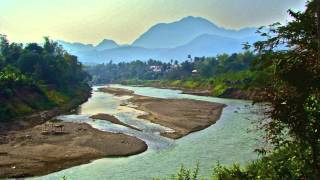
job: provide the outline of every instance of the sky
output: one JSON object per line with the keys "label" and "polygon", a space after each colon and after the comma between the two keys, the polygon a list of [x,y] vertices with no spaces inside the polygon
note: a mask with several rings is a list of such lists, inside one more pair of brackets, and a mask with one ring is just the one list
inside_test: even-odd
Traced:
{"label": "sky", "polygon": [[188,16],[199,16],[207,19],[219,26],[231,29],[238,29],[246,27],[257,27],[270,24],[276,22],[286,23],[289,19],[286,11],[289,9],[300,10],[304,9],[305,0],[0,0],[0,34],[6,34],[10,41],[21,42],[41,42],[44,35],[54,39],[60,39],[72,42],[78,42],[96,44],[105,39],[111,39],[121,44],[130,44],[143,33],[155,24],[173,22]]}

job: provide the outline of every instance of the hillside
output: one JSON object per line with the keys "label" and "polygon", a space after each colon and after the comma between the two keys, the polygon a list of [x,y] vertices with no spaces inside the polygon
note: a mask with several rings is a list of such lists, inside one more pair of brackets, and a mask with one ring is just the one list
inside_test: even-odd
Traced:
{"label": "hillside", "polygon": [[185,59],[187,56],[189,54],[193,56],[199,56],[197,57],[207,56],[211,56],[216,55],[222,53],[228,53],[230,54],[236,52],[241,52],[242,50],[242,41],[238,39],[232,38],[228,38],[220,36],[207,34],[203,34],[194,39],[186,44],[185,45],[170,49],[161,54],[160,53],[159,59],[161,59],[160,57],[167,59],[173,58],[174,59]]}
{"label": "hillside", "polygon": [[119,46],[116,42],[112,40],[105,39],[99,43],[95,48],[96,48],[96,50],[100,51],[109,49],[118,48]]}
{"label": "hillside", "polygon": [[246,28],[238,30],[233,30],[222,28],[203,18],[190,16],[175,22],[169,23],[160,23],[153,26],[139,37],[130,45],[121,46],[112,40],[104,40],[96,46],[90,44],[70,43],[63,41],[58,41],[64,48],[78,56],[80,61],[87,64],[94,64],[112,61],[117,62],[129,62],[135,60],[141,60],[145,61],[150,59],[156,59],[168,62],[172,59],[180,61],[184,61],[189,54],[193,56],[213,56],[224,53],[236,53],[242,51],[242,44],[246,42],[252,43],[261,38],[255,34],[256,28]]}
{"label": "hillside", "polygon": [[[55,43],[46,38],[43,46],[33,43],[27,44],[24,48],[21,44],[9,43],[5,36],[0,36],[0,118],[0,122],[6,122],[35,113],[56,108],[62,108],[55,113],[61,110],[70,110],[87,99],[90,94],[90,88],[86,82],[91,78],[83,69],[82,64],[78,62],[76,57],[65,52]],[[54,116],[50,112],[48,116]]]}
{"label": "hillside", "polygon": [[136,46],[148,48],[174,48],[185,44],[204,34],[208,34],[220,36],[228,38],[235,38],[239,39],[254,35],[255,29],[253,28],[249,28],[238,30],[230,30],[219,27],[213,23],[203,18],[199,17],[194,17],[190,16],[180,20],[176,22],[170,23],[161,23],[156,25],[152,27],[146,32],[141,35],[138,39],[133,42],[132,46]]}

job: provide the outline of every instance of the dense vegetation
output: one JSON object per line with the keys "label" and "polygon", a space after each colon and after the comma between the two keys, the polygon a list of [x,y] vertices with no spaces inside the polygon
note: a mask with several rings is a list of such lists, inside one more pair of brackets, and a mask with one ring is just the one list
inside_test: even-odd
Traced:
{"label": "dense vegetation", "polygon": [[66,103],[75,96],[81,96],[89,90],[87,83],[90,77],[83,69],[82,64],[77,61],[77,57],[71,55],[66,52],[54,42],[45,37],[43,46],[33,43],[25,45],[9,42],[6,36],[1,35],[0,40],[0,122],[11,119],[12,118],[55,107],[60,106]]}
{"label": "dense vegetation", "polygon": [[192,76],[192,71],[196,70],[198,75],[202,77],[208,78],[213,76],[222,74],[228,72],[236,72],[246,70],[249,68],[256,56],[250,52],[246,52],[244,53],[237,53],[230,55],[225,54],[214,57],[198,57],[192,58],[189,55],[189,59],[183,62],[179,63],[176,61],[167,63],[155,60],[150,60],[146,62],[140,61],[139,60],[131,62],[115,64],[112,61],[106,64],[102,64],[91,67],[87,67],[87,69],[94,79],[95,83],[104,83],[117,82],[125,80],[161,80],[159,79],[178,80],[183,79]]}
{"label": "dense vegetation", "polygon": [[[256,66],[262,69],[272,69],[272,73],[271,83],[267,83],[266,89],[268,94],[256,100],[269,102],[270,106],[266,114],[268,119],[262,119],[260,128],[266,131],[266,140],[274,146],[271,152],[260,148],[259,152],[264,155],[262,158],[243,167],[236,165],[229,167],[218,165],[214,168],[213,172],[212,179],[299,179],[319,179],[320,173],[320,98],[320,1],[308,1],[306,12],[298,12],[288,11],[294,20],[286,25],[282,25],[278,23],[271,25],[266,32],[265,28],[261,28],[261,35],[268,38],[264,41],[256,42],[254,46],[256,50],[260,55],[259,60]],[[173,179],[185,180],[186,179],[198,179],[197,175],[198,169],[193,173],[189,170],[182,168],[178,174]],[[277,47],[286,47],[281,50]]]}
{"label": "dense vegetation", "polygon": [[172,87],[176,87],[188,89],[197,89],[209,91],[211,95],[218,96],[222,96],[228,91],[233,91],[240,90],[249,92],[258,87],[261,87],[269,76],[270,73],[268,69],[262,70],[257,70],[252,67],[258,57],[257,55],[249,51],[246,51],[242,53],[235,53],[230,55],[224,54],[213,57],[193,57],[189,56],[188,59],[180,63],[177,61],[173,61],[166,63],[154,60],[150,60],[146,62],[140,61],[135,61],[127,63],[114,64],[111,62],[107,64],[102,64],[91,67],[87,67],[87,71],[92,75],[94,84],[108,83],[139,84],[151,86]]}

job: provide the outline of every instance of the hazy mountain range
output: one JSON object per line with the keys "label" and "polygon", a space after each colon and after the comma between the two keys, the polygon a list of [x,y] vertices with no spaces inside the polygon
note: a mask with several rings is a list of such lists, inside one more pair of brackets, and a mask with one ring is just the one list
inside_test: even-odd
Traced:
{"label": "hazy mountain range", "polygon": [[107,62],[111,60],[115,62],[138,60],[147,60],[151,58],[164,61],[168,61],[172,59],[181,61],[186,59],[189,54],[193,56],[214,56],[218,54],[239,52],[242,51],[242,44],[245,42],[253,42],[261,38],[256,34],[255,35],[256,28],[246,28],[238,30],[232,30],[219,27],[213,23],[203,18],[190,16],[173,23],[161,23],[152,27],[138,38],[130,45],[120,45],[112,40],[104,39],[102,42],[95,46],[91,44],[74,43],[58,40],[58,43],[62,45],[66,50],[73,54],[78,56],[80,61],[84,63],[98,63]]}

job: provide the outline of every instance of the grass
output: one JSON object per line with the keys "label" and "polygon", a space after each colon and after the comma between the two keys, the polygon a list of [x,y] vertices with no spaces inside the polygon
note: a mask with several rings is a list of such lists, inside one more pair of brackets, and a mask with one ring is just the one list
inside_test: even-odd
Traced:
{"label": "grass", "polygon": [[40,88],[42,92],[46,95],[49,101],[57,105],[62,105],[66,103],[69,99],[67,96],[56,90],[52,88],[47,87],[49,86],[41,85]]}
{"label": "grass", "polygon": [[71,99],[74,104],[81,103],[82,98],[87,96],[87,94],[90,90],[87,86],[83,86],[73,87],[68,90],[64,90],[58,89],[44,85],[32,86],[24,86],[20,85],[13,90],[8,88],[7,87],[9,93],[5,93],[8,91],[0,92],[0,121],[7,121],[12,119],[16,117],[19,117],[37,112],[50,109],[54,107],[61,107],[66,104],[70,103]]}
{"label": "grass", "polygon": [[225,92],[229,88],[234,88],[245,91],[250,90],[249,89],[263,86],[269,76],[270,72],[258,71],[253,71],[248,70],[244,71],[227,73],[211,77],[206,78],[202,77],[190,77],[185,79],[173,80],[162,79],[160,80],[128,80],[123,84],[132,85],[136,85],[138,84],[148,86],[160,86],[175,87],[180,88],[191,89],[208,90],[212,92],[212,96],[219,96]]}

